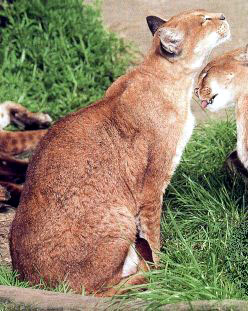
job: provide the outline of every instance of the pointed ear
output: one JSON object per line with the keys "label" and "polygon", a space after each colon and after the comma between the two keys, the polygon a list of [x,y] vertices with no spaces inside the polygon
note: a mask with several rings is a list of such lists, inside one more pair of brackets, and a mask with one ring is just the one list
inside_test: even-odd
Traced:
{"label": "pointed ear", "polygon": [[162,48],[168,53],[170,54],[179,55],[182,50],[182,45],[184,37],[184,34],[180,31],[176,29],[163,27],[160,32],[159,35],[161,43]]}
{"label": "pointed ear", "polygon": [[157,30],[162,24],[166,23],[166,20],[164,20],[158,17],[154,16],[148,16],[147,18],[146,16],[147,23],[149,28],[152,33],[153,36]]}
{"label": "pointed ear", "polygon": [[199,99],[199,88],[198,87],[194,89],[194,93]]}
{"label": "pointed ear", "polygon": [[236,60],[242,62],[248,62],[248,44],[247,44],[243,52],[237,56],[233,58]]}

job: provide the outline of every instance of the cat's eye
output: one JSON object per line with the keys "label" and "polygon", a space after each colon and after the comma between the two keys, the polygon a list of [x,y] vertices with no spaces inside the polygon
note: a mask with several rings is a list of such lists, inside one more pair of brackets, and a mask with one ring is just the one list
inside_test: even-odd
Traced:
{"label": "cat's eye", "polygon": [[213,103],[215,98],[218,94],[215,94],[208,102],[208,104],[212,104]]}
{"label": "cat's eye", "polygon": [[207,21],[212,20],[212,18],[208,16],[203,16],[203,23],[205,23]]}

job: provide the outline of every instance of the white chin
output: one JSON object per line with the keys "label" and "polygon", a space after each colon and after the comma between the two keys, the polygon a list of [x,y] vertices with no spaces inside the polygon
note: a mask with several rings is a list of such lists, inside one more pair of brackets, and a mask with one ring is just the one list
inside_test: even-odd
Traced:
{"label": "white chin", "polygon": [[216,112],[220,110],[221,110],[221,108],[217,108],[210,105],[208,105],[207,108],[208,111],[212,112]]}
{"label": "white chin", "polygon": [[231,35],[230,34],[226,36],[221,38],[220,39],[217,43],[217,46],[227,41],[231,38]]}
{"label": "white chin", "polygon": [[229,103],[229,104],[218,106],[219,105],[215,106],[214,107],[214,103],[213,105],[208,105],[207,108],[210,112],[217,112],[224,109],[233,108],[235,105],[235,103]]}
{"label": "white chin", "polygon": [[217,44],[218,45],[230,40],[231,40],[231,34],[229,30],[227,34],[227,35],[223,37],[220,38]]}

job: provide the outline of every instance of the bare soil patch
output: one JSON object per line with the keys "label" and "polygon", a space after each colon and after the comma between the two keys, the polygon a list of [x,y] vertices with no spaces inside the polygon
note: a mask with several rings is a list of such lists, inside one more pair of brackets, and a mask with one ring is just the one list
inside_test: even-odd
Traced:
{"label": "bare soil patch", "polygon": [[8,238],[10,226],[13,220],[15,213],[15,208],[8,206],[3,206],[1,207],[0,208],[0,265],[11,265],[11,260],[9,250],[9,245]]}

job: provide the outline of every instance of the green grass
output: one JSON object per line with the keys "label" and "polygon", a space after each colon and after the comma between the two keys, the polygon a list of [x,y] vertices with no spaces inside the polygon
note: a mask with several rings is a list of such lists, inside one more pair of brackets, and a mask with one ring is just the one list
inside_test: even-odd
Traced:
{"label": "green grass", "polygon": [[12,100],[20,103],[33,111],[40,111],[49,113],[53,118],[57,119],[100,98],[111,83],[122,74],[130,63],[131,53],[130,47],[121,39],[117,38],[115,34],[108,32],[103,26],[99,6],[99,1],[92,5],[82,5],[82,0],[20,0],[11,5],[6,5],[5,11],[0,11],[9,18],[10,22],[8,27],[0,30],[1,45],[0,52],[0,102],[7,100]]}
{"label": "green grass", "polygon": [[[56,288],[52,288],[50,287],[41,280],[43,279],[40,280],[40,284],[36,285],[37,286],[32,286],[26,281],[22,281],[18,279],[18,274],[14,271],[12,271],[9,267],[5,266],[0,266],[0,285],[9,286],[14,286],[24,288],[29,288],[31,287],[35,289],[51,290],[55,292],[64,293],[73,293],[73,292],[66,282],[61,282]],[[82,292],[82,295],[84,295],[84,292]]]}
{"label": "green grass", "polygon": [[247,252],[248,227],[240,225],[247,221],[247,192],[244,182],[238,177],[230,176],[224,166],[224,162],[227,156],[234,148],[236,144],[236,136],[235,121],[215,121],[195,130],[194,134],[183,156],[181,163],[176,172],[164,198],[164,209],[162,223],[163,246],[161,252],[161,258],[160,269],[147,274],[150,281],[146,286],[146,291],[133,291],[124,298],[142,298],[150,303],[150,310],[165,304],[183,301],[219,299],[248,299],[247,276],[248,267]]}
{"label": "green grass", "polygon": [[34,311],[34,309],[30,307],[22,305],[18,305],[18,307],[16,304],[12,303],[1,303],[0,301],[0,311],[32,311],[30,310]]}
{"label": "green grass", "polygon": [[17,273],[12,271],[11,270],[11,269],[5,266],[0,266],[0,285],[9,286],[14,286],[26,288],[29,287],[29,283],[28,282],[20,281],[17,277]]}

